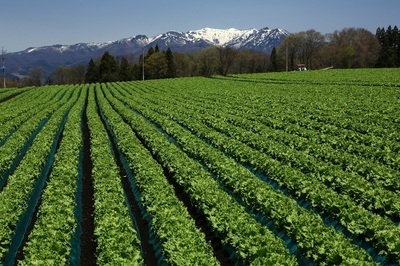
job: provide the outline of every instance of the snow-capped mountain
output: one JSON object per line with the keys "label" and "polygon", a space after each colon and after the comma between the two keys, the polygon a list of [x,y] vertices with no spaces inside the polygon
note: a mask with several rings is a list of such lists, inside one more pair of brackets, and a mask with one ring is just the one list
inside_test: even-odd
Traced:
{"label": "snow-capped mountain", "polygon": [[177,52],[186,53],[200,50],[211,45],[231,46],[237,49],[251,49],[270,53],[274,46],[278,46],[285,37],[290,33],[285,30],[264,28],[259,30],[255,29],[240,30],[235,28],[223,29],[204,28],[197,30],[192,30],[187,32],[171,31],[152,37],[148,37],[144,35],[138,35],[116,41],[112,41],[103,43],[81,43],[70,45],[56,45],[40,47],[30,47],[23,51],[7,54],[7,73],[12,73],[17,76],[26,74],[31,67],[42,67],[45,75],[49,74],[59,66],[72,66],[82,64],[86,65],[91,58],[95,59],[99,57],[106,51],[115,56],[121,56],[131,54],[139,55],[151,46],[158,45],[161,50],[165,50],[169,47],[172,51]]}
{"label": "snow-capped mountain", "polygon": [[283,39],[290,34],[286,30],[278,29],[271,29],[265,28],[263,29],[254,31],[250,34],[245,34],[237,38],[230,40],[226,45],[239,49],[246,49],[261,50],[268,53],[272,51],[273,47],[278,46]]}
{"label": "snow-capped mountain", "polygon": [[255,29],[244,30],[240,30],[233,28],[228,29],[224,30],[222,29],[204,28],[204,29],[189,31],[188,34],[189,34],[195,38],[199,39],[203,39],[213,44],[218,45],[226,45],[231,41],[246,37],[257,32],[257,30]]}
{"label": "snow-capped mountain", "polygon": [[258,30],[257,29],[239,30],[234,28],[226,29],[203,28],[199,30],[192,30],[185,33],[175,31],[171,31],[157,36],[151,39],[149,39],[150,43],[156,43],[160,46],[173,48],[171,46],[176,47],[194,44],[200,48],[211,45],[231,46],[237,49],[249,49],[260,50],[270,54],[274,46],[278,46],[283,39],[290,33],[282,29],[273,29],[265,28]]}

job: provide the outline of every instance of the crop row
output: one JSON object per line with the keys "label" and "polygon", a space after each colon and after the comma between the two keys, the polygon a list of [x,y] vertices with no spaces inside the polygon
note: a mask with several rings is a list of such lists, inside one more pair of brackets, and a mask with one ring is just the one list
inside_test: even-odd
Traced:
{"label": "crop row", "polygon": [[127,200],[122,187],[121,178],[109,141],[107,133],[99,116],[95,96],[95,90],[99,90],[99,85],[90,87],[87,109],[88,122],[90,133],[90,143],[91,159],[93,164],[92,175],[94,190],[94,221],[95,229],[94,233],[97,243],[97,248],[96,252],[98,265],[113,264],[133,264],[138,265],[143,264],[142,252],[138,233],[135,228],[135,222],[131,217],[130,211]]}
{"label": "crop row", "polygon": [[[171,105],[175,106],[175,109],[180,108],[176,113],[190,115],[194,120],[199,121],[216,130],[223,133],[229,137],[240,141],[251,147],[291,166],[300,170],[305,174],[312,175],[320,181],[326,184],[340,193],[349,195],[357,202],[362,203],[366,208],[376,212],[382,212],[398,221],[400,217],[400,197],[395,193],[382,188],[384,187],[396,191],[399,189],[399,175],[396,171],[377,166],[373,167],[374,163],[368,164],[371,170],[380,173],[379,177],[370,173],[370,178],[374,183],[366,182],[364,178],[356,174],[343,171],[340,167],[333,165],[331,161],[346,161],[350,159],[344,156],[338,151],[331,149],[323,148],[319,145],[307,140],[300,140],[287,133],[276,131],[266,127],[244,121],[239,117],[233,117],[223,112],[220,108],[216,111],[210,106],[192,111],[194,104],[190,103],[184,105],[177,102],[173,101],[163,113],[169,112]],[[307,152],[298,150],[297,145],[299,141],[307,150]],[[164,100],[155,101],[156,97],[152,96],[151,102],[161,104],[167,102]],[[248,125],[253,125],[253,128],[257,128],[257,134],[251,130],[247,130]],[[320,159],[327,153],[331,160],[324,161]],[[294,149],[284,144],[296,145]],[[179,121],[182,115],[174,117]],[[357,163],[357,157],[352,159]],[[237,123],[242,127],[236,127]],[[349,161],[348,164],[354,163]],[[226,122],[228,121],[235,125]]]}
{"label": "crop row", "polygon": [[80,264],[117,265],[234,265],[339,265],[391,265],[400,263],[400,217],[399,176],[400,164],[398,88],[393,77],[387,84],[380,84],[379,79],[347,76],[341,80],[326,73],[298,73],[227,77],[179,79],[80,85],[46,86],[41,88],[9,89],[0,91],[0,260],[3,265],[76,265]]}
{"label": "crop row", "polygon": [[13,122],[9,121],[28,111],[38,106],[43,105],[41,106],[48,104],[52,97],[56,96],[54,95],[65,93],[65,90],[51,89],[47,88],[47,89],[40,88],[36,89],[29,90],[16,96],[11,99],[1,103],[0,107],[0,111],[2,115],[0,117],[0,123]]}
{"label": "crop row", "polygon": [[[37,91],[31,91],[36,92],[35,94],[31,93],[29,96],[34,98],[34,100],[28,104],[24,103],[27,99],[23,98],[19,101],[14,103],[13,106],[12,111],[8,108],[4,110],[4,114],[1,117],[0,122],[2,126],[0,130],[0,140],[4,140],[4,138],[18,128],[22,124],[28,120],[31,117],[35,116],[35,114],[47,108],[49,104],[55,104],[57,101],[51,102],[52,98],[58,93],[63,91],[61,89],[59,92],[55,91],[50,91],[45,97],[41,98],[41,94]],[[46,108],[39,108],[44,105],[46,105]],[[46,101],[46,103],[42,101]]]}
{"label": "crop row", "polygon": [[21,118],[21,120],[17,119],[16,120],[22,123],[17,129],[8,136],[0,146],[0,151],[1,155],[0,160],[0,190],[7,181],[8,176],[12,173],[24,154],[29,148],[33,140],[37,134],[43,127],[55,111],[61,107],[59,106],[65,105],[72,95],[73,91],[72,90],[59,101],[58,101],[37,112],[36,114],[29,114],[30,116]]}
{"label": "crop row", "polygon": [[[328,101],[330,105],[336,105],[341,101],[345,105],[339,109],[322,109],[324,116],[330,115],[337,124],[345,120],[336,114],[343,110],[358,109],[353,106],[359,106],[363,98],[370,99],[361,94],[354,96],[354,103],[349,104],[342,99],[346,96],[339,88],[331,90],[341,96],[333,100],[323,95],[330,92],[326,90],[320,92],[321,98],[314,96],[312,98],[303,96],[316,94],[310,89],[309,93],[301,87],[296,90],[292,87],[288,92],[284,89],[272,87],[272,97],[266,98],[262,89],[257,95],[255,88],[251,94],[242,93],[243,89],[237,89],[240,92],[230,93],[223,91],[216,94],[217,89],[204,93],[204,90],[200,90],[195,94],[188,94],[178,86],[168,91],[168,95],[175,98],[182,98],[195,104],[218,106],[231,114],[240,116],[259,123],[275,128],[298,134],[307,138],[317,139],[321,142],[330,144],[334,148],[343,150],[375,160],[381,161],[398,169],[400,165],[398,153],[400,149],[398,142],[399,136],[397,132],[396,111],[391,101],[386,104],[387,97],[393,97],[387,89],[376,95],[382,100],[378,104],[387,105],[386,109],[382,107],[373,107],[383,109],[378,112],[371,112],[371,108],[366,102],[361,106],[365,109],[370,108],[355,116],[348,116],[347,120],[351,118],[350,125],[356,117],[364,122],[364,126],[376,130],[378,127],[376,122],[385,118],[386,123],[382,126],[384,133],[378,135],[374,132],[370,134],[364,134],[344,128],[339,125],[333,125],[326,121],[318,121],[320,114],[315,114],[315,110],[321,102]],[[214,84],[206,81],[211,88],[217,87],[218,83]],[[365,118],[373,115],[380,117],[369,120]],[[371,89],[364,91],[367,95],[373,90]],[[234,82],[232,86],[231,91],[236,89]],[[218,84],[224,88],[228,85]],[[193,90],[197,83],[193,82]],[[241,85],[246,88],[247,83]],[[243,97],[237,97],[239,93]],[[277,93],[287,93],[282,95]],[[393,129],[388,132],[388,128]],[[268,89],[272,86],[268,85]]]}
{"label": "crop row", "polygon": [[[393,104],[393,100],[386,101],[389,97],[396,99],[395,91],[383,89],[377,90],[373,88],[344,88],[340,86],[333,87],[331,91],[325,87],[321,88],[295,86],[291,85],[289,90],[280,84],[280,86],[268,84],[255,85],[248,83],[222,81],[214,82],[205,80],[201,83],[193,78],[192,83],[181,81],[176,81],[176,86],[171,82],[161,81],[154,84],[158,88],[167,82],[165,88],[174,88],[166,91],[170,95],[174,95],[180,98],[193,99],[196,103],[209,102],[215,106],[230,107],[232,112],[238,111],[245,116],[252,114],[254,119],[261,121],[272,117],[280,121],[282,125],[299,125],[305,128],[317,130],[321,133],[344,137],[348,140],[358,144],[371,145],[384,151],[399,151],[400,147],[398,143],[400,136],[396,134],[398,109]],[[338,115],[342,112],[358,109],[365,110],[357,115]],[[352,130],[359,123],[355,120],[360,120],[364,129]],[[190,86],[195,93],[190,94],[186,93],[187,88],[181,85]],[[379,112],[372,112],[370,108],[379,109]],[[206,91],[201,87],[205,85],[210,88]],[[246,89],[252,89],[251,94],[246,93]],[[380,127],[379,120],[383,123]],[[372,102],[377,98],[376,103]]]}
{"label": "crop row", "polygon": [[80,90],[75,90],[72,96],[67,103],[54,112],[43,128],[37,135],[29,149],[12,175],[9,176],[7,184],[0,194],[0,220],[3,226],[0,229],[0,257],[1,261],[11,261],[15,260],[15,255],[30,223],[35,209],[46,181],[54,156],[55,151],[66,120],[67,115],[70,109],[78,99]]}
{"label": "crop row", "polygon": [[[341,259],[339,254],[350,259],[363,260],[367,258],[366,254],[351,245],[349,241],[345,239],[343,235],[338,234],[332,229],[325,227],[321,219],[317,217],[311,212],[299,207],[297,203],[257,178],[246,169],[236,163],[231,159],[226,158],[223,153],[210,147],[196,137],[187,132],[171,121],[166,120],[156,114],[151,112],[151,108],[147,106],[142,106],[138,101],[132,100],[125,94],[118,97],[149,119],[154,121],[167,132],[181,145],[183,150],[198,160],[203,161],[206,165],[217,177],[226,186],[245,203],[250,208],[261,211],[262,215],[268,217],[274,222],[277,227],[287,231],[287,234],[291,236],[307,254],[312,259],[318,262],[324,261],[334,263],[338,263]],[[332,248],[327,252],[321,253],[321,247],[329,245],[331,242],[343,243]],[[304,228],[304,224],[309,224],[314,230],[308,230]],[[170,110],[170,116],[175,115],[174,111]]]}
{"label": "crop row", "polygon": [[[23,265],[32,265],[40,263],[50,264],[55,261],[64,264],[70,261],[70,256],[72,248],[71,240],[78,227],[78,222],[75,218],[75,197],[77,193],[77,180],[82,177],[79,171],[79,167],[80,163],[79,156],[82,146],[81,131],[80,123],[88,87],[81,88],[79,99],[69,111],[67,120],[64,127],[63,136],[61,141],[44,191],[41,198],[41,202],[34,227],[29,235],[28,240],[24,248],[24,260],[20,262]],[[79,249],[79,245],[74,244],[73,249],[75,250]]]}
{"label": "crop row", "polygon": [[[179,108],[176,113],[175,120],[180,121],[184,114],[191,116],[196,121],[200,121],[205,124],[235,140],[239,140],[249,146],[280,161],[300,170],[305,174],[312,175],[317,179],[339,192],[351,196],[355,201],[360,202],[368,209],[380,213],[381,211],[398,222],[400,216],[398,195],[390,191],[383,189],[382,187],[397,191],[399,182],[397,172],[383,167],[377,166],[373,167],[373,163],[367,164],[371,170],[369,174],[369,179],[373,179],[374,183],[367,182],[360,176],[350,173],[345,172],[339,167],[334,165],[328,159],[325,163],[321,158],[326,152],[333,161],[346,161],[346,164],[357,164],[357,157],[352,159],[356,161],[347,161],[349,157],[344,157],[341,152],[327,148],[321,148],[321,146],[306,139],[300,139],[284,132],[275,130],[244,119],[238,116],[234,116],[227,114],[219,105],[217,111],[210,105],[206,105],[201,108],[196,106],[196,103],[192,102],[183,103],[172,99],[166,102],[165,98],[152,95],[138,94],[143,98],[147,98],[153,104],[160,104],[164,105],[168,104],[163,113],[170,114],[172,105],[175,109]],[[306,147],[307,151],[299,150],[299,145]],[[366,168],[365,164],[358,163],[362,167]],[[188,128],[193,123],[189,121]],[[374,175],[373,171],[379,173]]]}
{"label": "crop row", "polygon": [[19,89],[17,90],[12,88],[8,89],[1,89],[0,92],[0,102],[3,102],[8,100],[19,95],[20,94],[31,89],[30,87],[24,87],[26,88]]}
{"label": "crop row", "polygon": [[[400,156],[389,149],[376,149],[374,143],[367,146],[358,144],[344,139],[342,133],[337,136],[320,134],[320,128],[317,130],[307,129],[311,122],[297,122],[293,121],[293,116],[283,115],[283,110],[286,114],[286,109],[276,107],[274,113],[267,116],[261,116],[252,111],[255,108],[242,108],[240,102],[215,104],[207,101],[200,102],[192,99],[187,101],[190,104],[184,104],[187,108],[196,110],[198,112],[204,112],[204,110],[213,110],[215,106],[218,106],[218,112],[213,111],[213,115],[258,134],[262,136],[267,136],[282,142],[299,150],[306,151],[319,159],[332,162],[347,170],[353,171],[358,173],[369,179],[379,180],[384,185],[398,187],[398,171],[400,168]],[[313,149],[314,150],[310,150],[310,143]],[[180,101],[182,105],[186,101]],[[287,134],[281,134],[283,130]]]}
{"label": "crop row", "polygon": [[145,214],[151,224],[151,228],[154,233],[152,240],[156,250],[159,254],[158,259],[160,263],[163,261],[170,264],[180,264],[184,261],[191,263],[197,263],[211,265],[217,264],[212,254],[210,247],[205,241],[204,236],[196,227],[182,203],[176,198],[173,187],[168,183],[163,173],[163,170],[142,145],[135,135],[130,126],[124,122],[120,115],[113,110],[103,95],[101,91],[97,91],[99,105],[110,127],[114,133],[118,146],[127,162],[127,166],[132,172],[132,176],[129,177],[132,187],[137,187],[136,195],[141,202]]}
{"label": "crop row", "polygon": [[[288,187],[296,195],[308,199],[313,205],[325,211],[330,210],[331,214],[338,218],[345,227],[351,232],[361,237],[368,234],[370,239],[372,232],[375,245],[379,251],[381,248],[381,254],[386,254],[385,250],[389,250],[389,257],[398,257],[398,253],[396,249],[396,237],[398,229],[387,221],[369,213],[353,204],[345,197],[340,196],[336,194],[329,188],[317,181],[310,183],[310,178],[285,166],[281,166],[263,154],[255,151],[239,143],[235,145],[236,141],[230,137],[222,137],[212,130],[202,127],[203,133],[199,128],[199,117],[189,120],[184,118],[185,110],[180,108],[175,112],[172,110],[177,108],[176,104],[165,109],[163,113],[168,117],[172,117],[189,128],[195,131],[197,135],[208,140],[221,149],[231,154],[240,161],[253,165],[269,174],[272,178],[276,177],[282,179],[277,181]],[[149,109],[156,108],[154,102],[141,108],[141,112],[146,112],[147,117],[149,114]],[[132,105],[137,109],[140,100],[143,96],[134,98],[138,100]],[[391,231],[389,235],[381,235],[382,230]],[[204,151],[204,148],[197,147],[194,151]],[[339,214],[334,210],[338,208],[341,212]],[[370,225],[371,220],[377,221]],[[212,158],[218,158],[222,156],[215,156]],[[210,119],[206,119],[208,122],[213,121]],[[286,168],[286,173],[281,171]],[[361,215],[362,218],[354,218]],[[158,118],[157,122],[163,121]],[[124,95],[125,100],[128,95]],[[164,97],[162,102],[166,102]],[[151,119],[155,119],[153,115]],[[188,147],[185,143],[184,147]],[[209,154],[205,151],[204,154]],[[157,98],[153,96],[152,99]],[[241,132],[236,130],[235,132]]]}
{"label": "crop row", "polygon": [[144,140],[153,153],[160,161],[171,172],[178,183],[182,185],[194,203],[206,216],[208,221],[215,232],[221,238],[223,243],[232,249],[237,260],[244,264],[248,264],[252,262],[265,265],[278,262],[282,264],[291,265],[295,264],[295,259],[289,253],[282,240],[276,238],[274,234],[260,224],[239,205],[236,201],[220,188],[219,184],[213,178],[204,168],[193,160],[167,139],[152,125],[126,107],[112,96],[108,90],[104,90],[107,98],[113,106],[131,125]]}

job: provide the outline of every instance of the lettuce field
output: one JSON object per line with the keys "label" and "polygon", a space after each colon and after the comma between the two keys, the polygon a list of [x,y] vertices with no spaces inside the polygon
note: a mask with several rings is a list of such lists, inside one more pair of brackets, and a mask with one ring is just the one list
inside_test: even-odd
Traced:
{"label": "lettuce field", "polygon": [[38,88],[0,89],[0,260],[3,265],[399,265],[400,258],[400,69],[364,69],[360,70],[337,70],[239,75],[225,77],[172,79],[96,84],[45,86]]}

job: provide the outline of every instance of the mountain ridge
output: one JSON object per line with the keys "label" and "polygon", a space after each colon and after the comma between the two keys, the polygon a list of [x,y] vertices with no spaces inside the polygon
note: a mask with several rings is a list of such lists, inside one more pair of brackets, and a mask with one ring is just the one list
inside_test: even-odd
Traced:
{"label": "mountain ridge", "polygon": [[157,44],[161,50],[165,50],[169,48],[174,52],[188,53],[200,50],[208,46],[214,45],[229,46],[238,49],[251,49],[268,53],[272,51],[273,47],[278,46],[285,37],[289,35],[287,31],[279,28],[273,29],[266,27],[259,30],[254,28],[250,29],[242,30],[234,28],[224,29],[218,29],[206,27],[198,30],[192,30],[185,32],[173,30],[151,37],[144,35],[137,35],[115,41],[111,41],[100,43],[91,42],[89,43],[79,43],[68,45],[58,44],[39,47],[30,47],[22,51],[7,54],[7,65],[8,73],[18,77],[26,75],[31,67],[42,67],[45,75],[49,74],[60,66],[73,66],[81,64],[86,65],[91,58],[95,59],[99,57],[106,51],[115,56],[122,56],[130,54],[134,54],[138,56],[146,49]]}

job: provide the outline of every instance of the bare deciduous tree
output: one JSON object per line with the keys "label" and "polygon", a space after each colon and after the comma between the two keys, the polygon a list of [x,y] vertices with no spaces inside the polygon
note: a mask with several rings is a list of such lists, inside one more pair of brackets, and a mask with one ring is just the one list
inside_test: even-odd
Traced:
{"label": "bare deciduous tree", "polygon": [[225,76],[227,75],[229,70],[233,65],[237,57],[238,53],[234,48],[227,46],[218,46],[216,48],[218,52],[219,64],[218,71],[219,69],[219,74]]}
{"label": "bare deciduous tree", "polygon": [[350,68],[373,67],[379,55],[380,46],[376,36],[367,30],[362,28],[346,28],[340,31],[335,31],[330,37],[329,43],[328,43],[326,56],[329,57],[335,67],[344,68]]}

